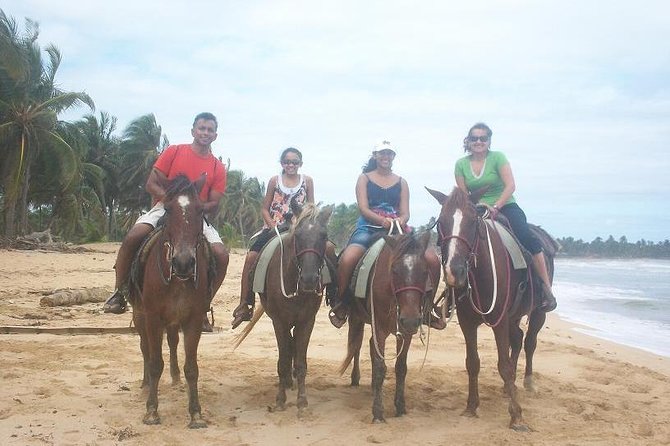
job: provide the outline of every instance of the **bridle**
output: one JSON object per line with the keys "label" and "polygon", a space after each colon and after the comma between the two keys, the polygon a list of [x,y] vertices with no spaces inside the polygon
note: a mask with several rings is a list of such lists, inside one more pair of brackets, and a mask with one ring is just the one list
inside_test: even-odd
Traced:
{"label": "bridle", "polygon": [[[480,228],[482,224],[486,225],[483,220],[486,215],[480,216],[478,213],[476,217],[475,240],[472,244],[466,239],[457,235],[446,235],[438,218],[437,225],[439,238],[438,243],[443,254],[442,263],[444,269],[448,260],[444,254],[446,252],[448,244],[452,239],[462,242],[468,248],[468,257],[466,261],[466,276],[467,280],[466,293],[459,295],[459,301],[466,295],[470,302],[472,309],[481,316],[485,324],[494,328],[501,322],[504,316],[508,305],[511,292],[509,278],[507,281],[508,287],[505,300],[504,305],[497,320],[493,323],[487,322],[485,316],[491,313],[496,306],[497,292],[497,274],[495,266],[495,261],[488,226],[485,226],[486,230],[486,239],[489,250],[489,254],[492,262],[493,286],[494,291],[490,308],[484,311],[481,306],[477,284],[476,277],[471,267],[477,268],[477,253],[479,249],[480,234]],[[510,260],[508,255],[506,255],[508,278],[511,277],[510,268]],[[493,227],[497,234],[497,229],[494,222]],[[452,288],[448,284],[447,288]],[[452,289],[452,293],[456,292]]]}
{"label": "bridle", "polygon": [[[283,263],[284,255],[284,250],[283,239],[276,225],[274,229],[279,240],[280,250],[280,281],[281,291],[284,297],[289,298],[297,296],[301,278],[302,266],[301,267],[300,257],[308,253],[316,254],[319,260],[319,264],[317,272],[319,282],[316,288],[318,290],[322,290],[323,286],[321,282],[321,272],[325,262],[325,247],[323,252],[313,248],[305,248],[299,251],[298,252],[295,234],[293,232],[293,249],[296,267],[298,274],[298,282],[296,285],[296,291],[291,294],[288,294],[285,289],[284,278],[284,267]],[[316,290],[315,294],[320,294]]]}
{"label": "bridle", "polygon": [[[165,234],[166,226],[163,226],[163,236],[164,240],[162,246],[164,250],[157,250],[156,252],[159,275],[164,285],[168,285],[175,276],[178,280],[183,281],[193,280],[194,287],[198,287],[198,262],[196,257],[192,273],[186,276],[175,274],[173,262],[174,254],[174,248],[173,244],[167,235]],[[197,258],[197,253],[201,245],[205,239],[202,229],[203,224],[201,219],[197,219],[200,223],[198,227],[199,229],[195,246],[195,252]],[[169,270],[167,278],[164,273],[164,269],[162,251],[165,251],[165,261],[169,266]],[[168,214],[170,210],[166,209],[166,217]]]}

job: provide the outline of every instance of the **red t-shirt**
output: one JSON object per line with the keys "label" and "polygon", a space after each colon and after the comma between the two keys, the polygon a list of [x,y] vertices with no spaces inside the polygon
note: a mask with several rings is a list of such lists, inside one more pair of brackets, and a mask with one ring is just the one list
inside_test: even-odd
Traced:
{"label": "red t-shirt", "polygon": [[197,180],[202,173],[206,173],[206,180],[200,193],[201,200],[206,201],[209,199],[209,194],[210,190],[215,190],[223,194],[225,190],[227,174],[224,166],[222,162],[210,153],[204,156],[200,155],[193,151],[191,144],[182,144],[180,145],[171,145],[162,152],[154,165],[155,168],[164,174],[171,180],[180,174],[184,174],[192,181]]}

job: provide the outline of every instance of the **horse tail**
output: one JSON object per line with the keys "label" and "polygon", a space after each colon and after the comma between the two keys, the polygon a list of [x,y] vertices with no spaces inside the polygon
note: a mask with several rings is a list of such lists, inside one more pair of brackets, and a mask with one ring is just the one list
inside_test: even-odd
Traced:
{"label": "horse tail", "polygon": [[253,316],[251,320],[238,335],[233,338],[233,351],[240,345],[253,329],[255,325],[258,321],[263,316],[264,312],[263,306],[259,302],[258,308],[254,311]]}
{"label": "horse tail", "polygon": [[354,353],[351,344],[348,344],[347,349],[347,355],[341,364],[338,369],[338,376],[342,376],[352,361],[354,356]]}

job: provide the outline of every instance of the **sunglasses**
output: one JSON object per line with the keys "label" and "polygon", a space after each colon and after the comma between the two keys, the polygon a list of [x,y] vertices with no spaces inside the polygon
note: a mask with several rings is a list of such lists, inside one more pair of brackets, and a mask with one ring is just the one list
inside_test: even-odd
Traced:
{"label": "sunglasses", "polygon": [[488,135],[485,135],[481,136],[468,136],[468,141],[473,143],[478,141],[483,142],[487,142],[489,141],[489,137]]}
{"label": "sunglasses", "polygon": [[302,163],[300,160],[284,160],[280,163],[284,165],[289,165],[298,166]]}

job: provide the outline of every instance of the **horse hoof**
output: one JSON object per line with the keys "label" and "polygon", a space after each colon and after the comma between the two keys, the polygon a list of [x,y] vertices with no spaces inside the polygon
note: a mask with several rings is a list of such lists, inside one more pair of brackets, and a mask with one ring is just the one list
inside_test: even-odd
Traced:
{"label": "horse hoof", "polygon": [[206,422],[200,417],[196,418],[192,418],[192,419],[188,426],[189,429],[194,429],[207,428],[208,426]]}
{"label": "horse hoof", "polygon": [[386,420],[382,417],[383,418],[378,418],[374,417],[372,423],[375,424],[382,424],[386,423]]}
{"label": "horse hoof", "polygon": [[157,413],[153,412],[149,413],[147,413],[143,419],[143,423],[149,425],[158,425],[161,423],[160,418]]}
{"label": "horse hoof", "polygon": [[534,393],[537,391],[534,384],[534,381],[531,376],[524,378],[523,384],[526,391]]}
{"label": "horse hoof", "polygon": [[510,429],[511,429],[517,432],[530,432],[530,428],[526,425],[524,424],[518,423],[516,424],[510,424]]}
{"label": "horse hoof", "polygon": [[297,408],[300,410],[305,408],[308,406],[308,402],[306,398],[302,398],[297,400]]}
{"label": "horse hoof", "polygon": [[461,414],[461,416],[477,418],[478,416],[475,410],[465,409]]}

